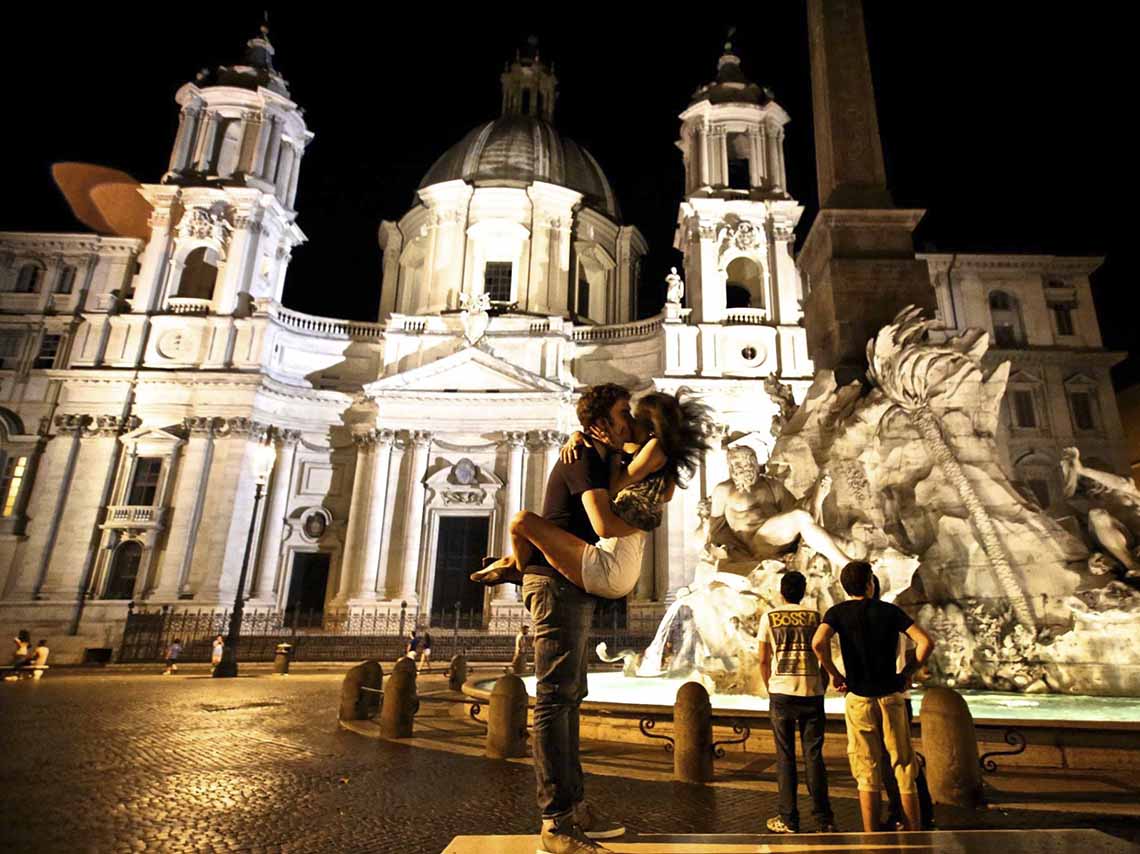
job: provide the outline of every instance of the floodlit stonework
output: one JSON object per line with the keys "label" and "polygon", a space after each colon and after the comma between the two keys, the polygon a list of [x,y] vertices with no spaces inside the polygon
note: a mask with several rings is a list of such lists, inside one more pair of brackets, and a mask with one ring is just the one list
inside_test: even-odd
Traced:
{"label": "floodlit stonework", "polygon": [[[255,524],[247,608],[379,614],[407,611],[422,622],[459,604],[492,626],[523,611],[513,586],[486,591],[466,581],[481,556],[508,548],[506,521],[520,508],[540,509],[544,484],[565,434],[577,427],[573,402],[585,385],[617,381],[635,390],[692,388],[716,411],[718,443],[751,445],[763,460],[815,376],[803,320],[805,292],[792,250],[801,209],[786,187],[782,144],[789,117],[768,91],[746,79],[731,45],[679,119],[685,178],[674,245],[684,256],[661,314],[639,319],[635,302],[647,243],[635,226],[626,223],[600,164],[553,125],[557,80],[536,52],[521,54],[502,76],[503,112],[444,151],[418,188],[415,205],[398,221],[378,224],[383,257],[380,318],[373,323],[305,315],[280,304],[290,254],[305,238],[294,203],[309,131],[263,36],[251,40],[247,57],[178,90],[182,117],[166,175],[138,190],[151,209],[147,239],[79,234],[0,233],[0,624],[51,637],[56,661],[80,660],[87,649],[117,647],[130,602],[221,612],[233,603],[254,502],[253,451],[261,440],[277,443],[277,459]],[[1004,399],[998,442],[1010,477],[1058,517],[1066,513],[1058,466],[1061,449],[1076,445],[1095,468],[1126,473],[1127,458],[1107,370],[1116,357],[1102,349],[1087,279],[1098,259],[925,255],[946,337],[974,326],[992,333],[990,357],[1014,363],[1009,386],[1030,396]],[[678,494],[646,553],[641,580],[625,607],[659,616],[693,577],[704,542],[702,503],[729,474],[724,453],[713,452],[688,490]]]}

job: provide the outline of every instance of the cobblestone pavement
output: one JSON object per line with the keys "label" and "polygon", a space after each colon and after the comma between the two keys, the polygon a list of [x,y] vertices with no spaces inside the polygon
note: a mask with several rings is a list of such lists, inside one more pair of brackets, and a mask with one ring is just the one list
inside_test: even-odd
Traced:
{"label": "cobblestone pavement", "polygon": [[[100,851],[363,851],[438,854],[455,834],[528,833],[536,831],[532,768],[525,762],[495,762],[465,752],[369,740],[339,729],[335,723],[341,670],[301,670],[283,679],[251,667],[237,680],[212,680],[201,669],[163,678],[153,670],[115,669],[97,672],[55,670],[40,682],[0,683],[0,810],[0,850],[7,852]],[[592,800],[612,804],[633,830],[643,832],[757,832],[774,810],[774,792],[630,779],[610,773],[589,775],[586,788]],[[990,810],[982,817],[938,813],[941,826],[1092,826],[1138,841],[1140,826],[1134,818]],[[424,706],[416,725],[426,733],[457,726],[442,696],[431,696],[431,681],[424,680]],[[841,827],[856,829],[858,805],[849,797],[837,797],[834,804]],[[604,762],[606,746],[594,743],[588,752]]]}

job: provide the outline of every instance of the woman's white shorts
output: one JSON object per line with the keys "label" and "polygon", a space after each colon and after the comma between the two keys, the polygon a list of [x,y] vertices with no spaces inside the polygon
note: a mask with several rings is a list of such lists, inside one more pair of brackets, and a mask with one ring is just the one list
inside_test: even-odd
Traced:
{"label": "woman's white shorts", "polygon": [[595,545],[586,545],[582,558],[582,572],[584,588],[590,594],[604,598],[617,599],[625,597],[635,588],[641,572],[642,559],[647,533],[642,530],[627,536],[600,539]]}

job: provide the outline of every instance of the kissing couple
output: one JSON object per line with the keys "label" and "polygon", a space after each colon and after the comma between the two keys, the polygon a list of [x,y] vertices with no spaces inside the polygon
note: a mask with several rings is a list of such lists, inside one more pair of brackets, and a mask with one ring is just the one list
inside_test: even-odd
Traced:
{"label": "kissing couple", "polygon": [[604,384],[586,388],[575,407],[582,428],[569,438],[548,478],[542,515],[523,510],[510,521],[512,555],[486,559],[484,568],[472,574],[471,580],[490,585],[510,583],[522,584],[523,600],[532,618],[536,687],[534,718],[534,760],[542,824],[540,852],[547,854],[591,854],[607,850],[593,840],[622,836],[626,829],[585,802],[583,774],[579,757],[579,707],[587,692],[587,661],[589,633],[597,599],[624,599],[637,585],[648,533],[661,525],[665,506],[694,473],[707,444],[709,410],[681,389],[675,394],[652,392],[640,397],[632,408],[629,391],[617,384]]}

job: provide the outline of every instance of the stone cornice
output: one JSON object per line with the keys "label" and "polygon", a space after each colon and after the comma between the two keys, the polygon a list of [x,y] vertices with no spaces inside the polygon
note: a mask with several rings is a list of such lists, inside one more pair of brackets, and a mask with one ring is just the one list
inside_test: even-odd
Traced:
{"label": "stone cornice", "polygon": [[1075,366],[1082,365],[1093,367],[1109,368],[1123,361],[1129,355],[1124,351],[1029,348],[1025,349],[1001,349],[996,348],[988,350],[983,358],[983,363],[988,367],[1007,360],[1014,366],[1028,364]]}
{"label": "stone cornice", "polygon": [[91,252],[107,254],[132,254],[141,250],[146,242],[136,238],[114,237],[105,237],[93,234],[74,233],[24,232],[0,232],[0,251],[16,251],[21,250],[43,252]]}
{"label": "stone cornice", "polygon": [[951,268],[956,272],[967,271],[1009,271],[1078,276],[1087,276],[1099,268],[1104,262],[1104,256],[1069,256],[981,253],[917,253],[917,258],[927,261],[932,271],[943,272]]}

